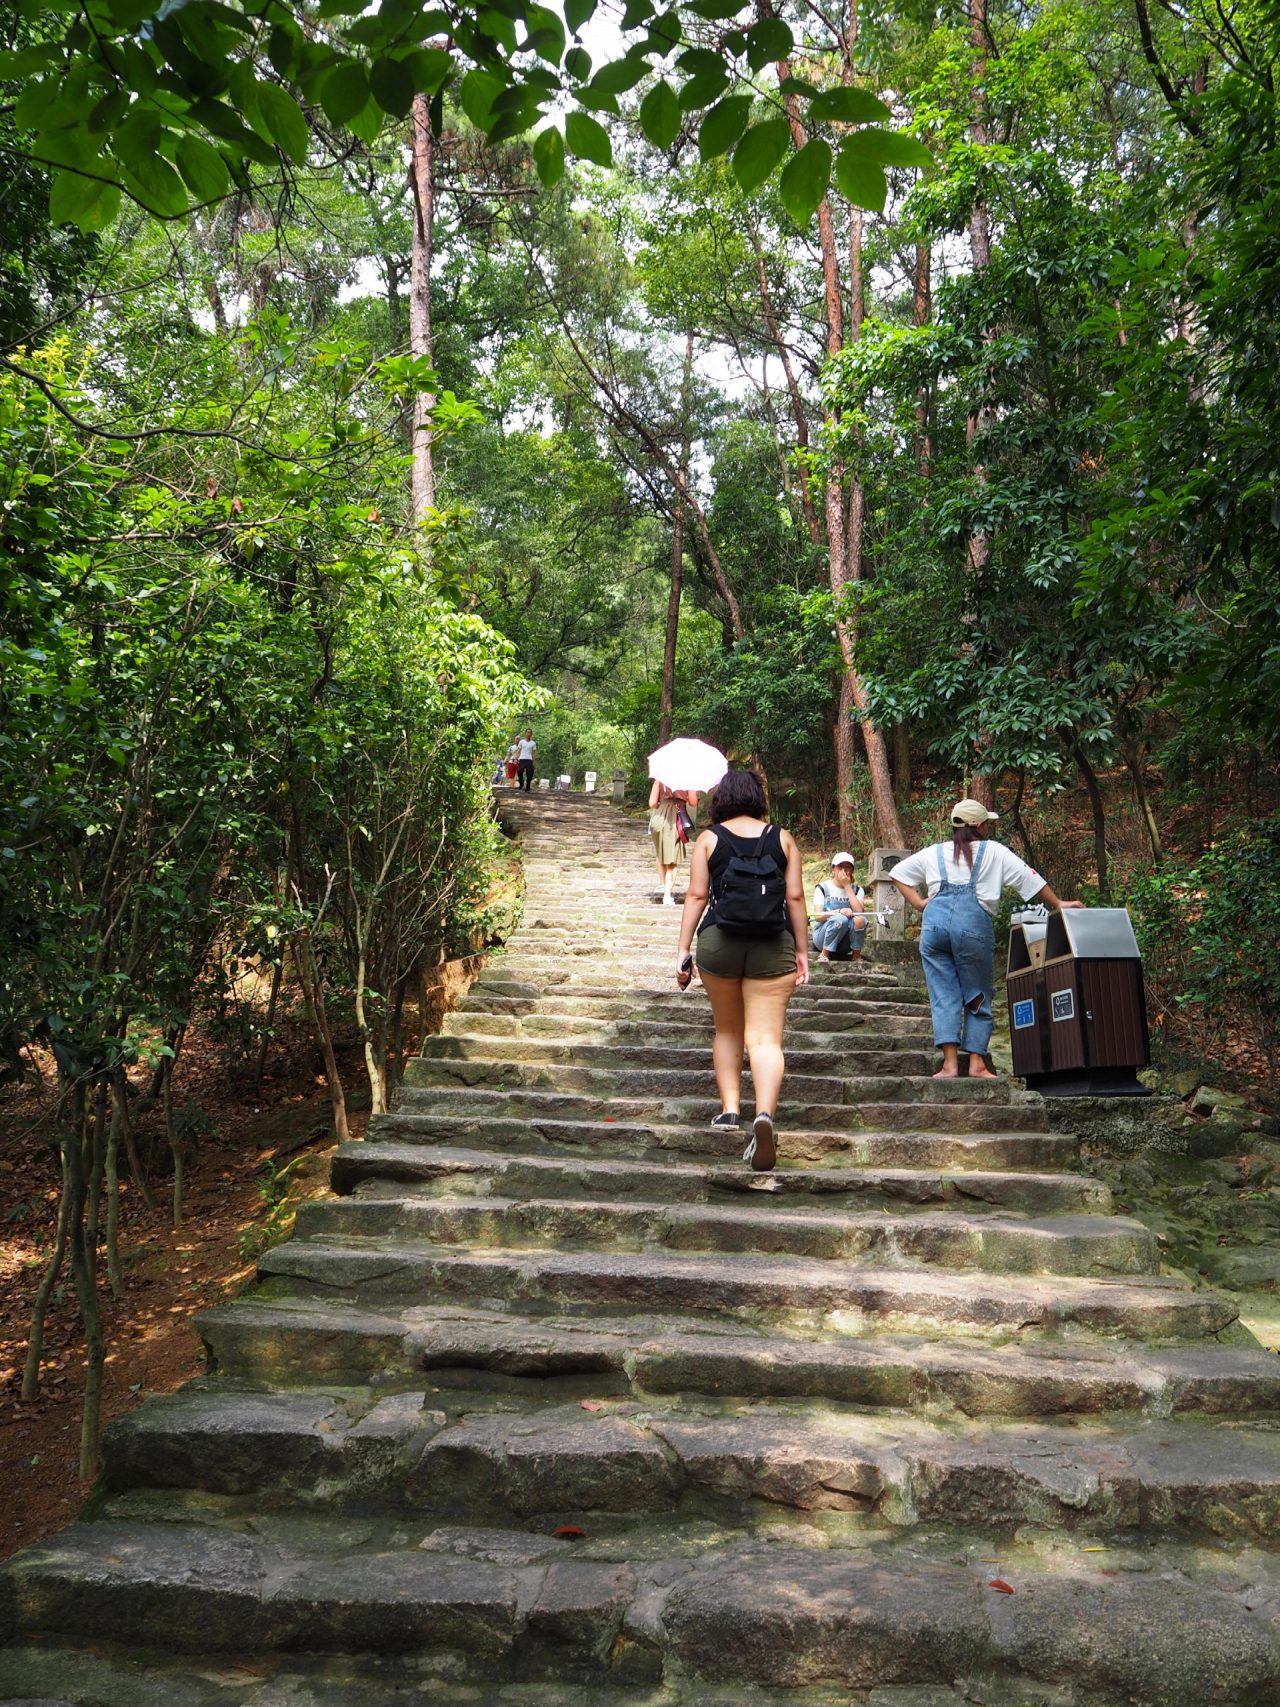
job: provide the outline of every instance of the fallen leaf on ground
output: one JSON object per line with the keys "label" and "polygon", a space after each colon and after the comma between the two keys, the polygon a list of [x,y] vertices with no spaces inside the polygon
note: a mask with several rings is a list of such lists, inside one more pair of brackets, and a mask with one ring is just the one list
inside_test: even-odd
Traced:
{"label": "fallen leaf on ground", "polygon": [[1003,1579],[997,1578],[990,1581],[989,1586],[996,1591],[1006,1594],[1012,1594],[1016,1592],[1012,1586]]}

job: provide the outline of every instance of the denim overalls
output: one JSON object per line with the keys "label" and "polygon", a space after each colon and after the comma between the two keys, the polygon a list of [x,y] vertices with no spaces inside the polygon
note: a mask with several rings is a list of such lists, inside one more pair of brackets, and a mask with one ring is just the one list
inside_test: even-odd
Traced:
{"label": "denim overalls", "polygon": [[978,841],[968,881],[963,883],[948,880],[944,844],[936,845],[941,887],[929,900],[922,922],[920,950],[932,1012],[935,1045],[954,1044],[974,1055],[986,1055],[993,1027],[991,1000],[994,988],[994,921],[977,900],[976,883],[986,844]]}

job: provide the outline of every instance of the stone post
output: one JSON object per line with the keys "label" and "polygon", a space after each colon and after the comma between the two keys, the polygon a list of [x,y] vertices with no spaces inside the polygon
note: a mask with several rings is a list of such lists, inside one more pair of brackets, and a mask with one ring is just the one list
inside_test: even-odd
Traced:
{"label": "stone post", "polygon": [[907,849],[873,848],[870,858],[867,884],[872,910],[878,916],[871,922],[871,941],[900,941],[904,938],[906,903],[889,876],[892,869],[899,861],[907,857]]}
{"label": "stone post", "polygon": [[627,773],[620,769],[614,769],[612,777],[612,800],[618,804],[622,804],[625,798]]}

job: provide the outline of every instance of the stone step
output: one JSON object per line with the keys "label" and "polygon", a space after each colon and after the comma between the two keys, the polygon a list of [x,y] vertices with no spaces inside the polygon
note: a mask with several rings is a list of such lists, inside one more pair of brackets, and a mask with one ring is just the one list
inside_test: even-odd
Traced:
{"label": "stone step", "polygon": [[[719,1107],[709,1052],[680,1051],[697,1065],[669,1059],[671,1065],[639,1065],[624,1061],[617,1065],[578,1064],[554,1060],[528,1060],[505,1057],[500,1050],[478,1059],[433,1053],[408,1060],[399,1102],[407,1110],[431,1104],[439,1088],[576,1092],[624,1099],[654,1095],[666,1100],[710,1100]],[[841,1107],[862,1102],[930,1104],[952,1108],[981,1104],[991,1108],[1042,1108],[1038,1100],[1028,1103],[1025,1091],[1008,1080],[940,1080],[924,1073],[822,1073],[806,1070],[814,1063],[788,1060],[782,1112],[795,1103]]]}
{"label": "stone step", "polygon": [[561,1249],[566,1251],[748,1253],[817,1259],[824,1262],[920,1266],[1021,1275],[1146,1276],[1159,1273],[1159,1257],[1154,1235],[1142,1222],[1117,1216],[1066,1214],[1031,1220],[1000,1211],[971,1215],[959,1209],[900,1212],[784,1208],[758,1197],[722,1205],[588,1199],[380,1195],[304,1201],[298,1208],[297,1229],[300,1239],[418,1241],[438,1246],[468,1245],[493,1250]]}
{"label": "stone step", "polygon": [[974,1213],[990,1207],[1043,1215],[1087,1211],[1106,1215],[1112,1207],[1111,1190],[1099,1180],[1068,1173],[891,1168],[779,1169],[764,1177],[737,1166],[722,1167],[597,1158],[520,1155],[455,1147],[381,1143],[365,1140],[341,1145],[332,1165],[331,1182],[337,1192],[399,1193],[406,1189],[514,1197],[578,1197],[728,1204],[769,1197],[791,1206],[913,1208],[955,1205]]}
{"label": "stone step", "polygon": [[1280,1359],[1258,1347],[1219,1344],[1163,1345],[1091,1336],[1081,1340],[1006,1337],[997,1341],[887,1334],[856,1337],[760,1328],[729,1320],[607,1315],[572,1317],[559,1308],[544,1316],[450,1306],[377,1309],[315,1298],[268,1299],[258,1293],[202,1312],[194,1321],[218,1373],[260,1383],[306,1387],[427,1380],[440,1389],[488,1382],[519,1397],[734,1395],[749,1400],[806,1400],[983,1418],[1026,1419],[1133,1412],[1159,1419],[1188,1415],[1234,1418],[1280,1413]]}
{"label": "stone step", "polygon": [[[529,1117],[488,1111],[431,1114],[399,1111],[369,1119],[368,1138],[380,1143],[472,1142],[482,1148],[571,1153],[586,1150],[597,1156],[662,1157],[719,1157],[739,1163],[746,1138],[742,1131],[622,1118],[605,1112],[590,1118]],[[781,1141],[780,1174],[797,1165],[832,1163],[839,1165],[923,1168],[1029,1170],[1075,1166],[1079,1142],[1068,1133],[1044,1131],[977,1130],[972,1132],[913,1129],[886,1121],[880,1128],[855,1131],[789,1125]]]}
{"label": "stone step", "polygon": [[224,1496],[264,1495],[306,1504],[493,1521],[575,1518],[587,1514],[685,1510],[740,1524],[742,1500],[807,1512],[835,1512],[900,1529],[925,1524],[981,1525],[998,1535],[1028,1523],[1110,1535],[1140,1528],[1263,1541],[1280,1534],[1280,1429],[1190,1420],[1090,1424],[934,1422],[898,1413],[860,1414],[810,1406],[639,1404],[633,1400],[549,1403],[520,1416],[491,1395],[410,1391],[385,1396],[189,1391],[156,1399],[111,1426],[104,1442],[105,1477],[112,1491],[171,1488]]}
{"label": "stone step", "polygon": [[[491,1012],[475,1008],[447,1013],[442,1028],[443,1037],[482,1038],[500,1036],[521,1036],[607,1042],[615,1039],[709,1049],[713,1033],[710,1013],[690,1007],[686,1017],[630,1018],[620,1012],[617,1017],[599,1018],[580,1013],[559,1013],[546,1004],[528,1007],[526,1011]],[[927,1033],[918,1023],[885,1018],[873,1022],[865,1016],[853,1015],[837,1026],[824,1020],[802,1023],[792,1016],[783,1035],[786,1047],[814,1047],[826,1049],[893,1050],[920,1051],[927,1047]]]}
{"label": "stone step", "polygon": [[[622,957],[610,967],[584,956],[568,957],[523,958],[510,964],[509,973],[516,982],[537,989],[542,997],[556,995],[605,1000],[634,997],[651,1002],[669,993],[692,1006],[708,1001],[695,982],[683,993],[674,986],[674,951],[658,957]],[[867,986],[849,995],[832,988],[805,985],[796,991],[789,1006],[789,1012],[835,1012],[896,1013],[928,1019],[927,994],[908,987],[881,991]],[[488,998],[488,990],[483,985],[460,1000],[460,1006]],[[492,998],[528,1001],[536,997]]]}
{"label": "stone step", "polygon": [[[554,1035],[508,1037],[498,1041],[487,1035],[439,1035],[427,1038],[420,1055],[407,1064],[413,1068],[414,1082],[424,1082],[418,1060],[481,1062],[494,1069],[510,1062],[557,1065],[606,1071],[660,1069],[702,1073],[710,1070],[706,1044],[630,1040],[626,1037],[602,1041],[565,1037],[558,1028]],[[817,1047],[806,1037],[790,1041],[786,1050],[788,1076],[887,1077],[910,1075],[923,1078],[932,1074],[936,1065],[936,1052],[905,1048]]]}
{"label": "stone step", "polygon": [[[595,1094],[549,1091],[517,1086],[505,1090],[443,1082],[426,1087],[406,1083],[400,1093],[396,1115],[407,1120],[423,1110],[460,1119],[490,1115],[496,1119],[518,1119],[532,1122],[602,1119],[687,1127],[708,1121],[720,1108],[714,1093],[667,1097],[658,1088],[648,1095],[611,1095],[602,1089]],[[847,1102],[808,1101],[784,1084],[783,1099],[777,1114],[784,1155],[791,1129],[874,1130],[892,1127],[907,1131],[977,1132],[997,1126],[1001,1130],[1040,1132],[1046,1129],[1047,1116],[1040,1100],[997,1102],[990,1097],[972,1096],[946,1101],[914,1099]],[[744,1109],[751,1109],[749,1075],[744,1074]]]}
{"label": "stone step", "polygon": [[[659,1554],[652,1540],[623,1534],[580,1542],[522,1531],[437,1527],[421,1537],[372,1532],[353,1545],[351,1523],[298,1520],[287,1538],[190,1523],[79,1523],[3,1567],[10,1625],[21,1634],[78,1641],[155,1642],[171,1653],[231,1656],[261,1674],[251,1661],[305,1645],[313,1654],[363,1652],[432,1662],[456,1683],[598,1682],[754,1688],[890,1688],[889,1702],[937,1702],[957,1677],[985,1676],[1001,1694],[986,1698],[1153,1706],[1271,1700],[1280,1684],[1280,1567],[1256,1548],[1206,1561],[1198,1548],[1168,1543],[1151,1555],[1110,1550],[1111,1565],[1064,1539],[1050,1559],[1031,1545],[1009,1547],[997,1575],[978,1545],[947,1553],[901,1537],[832,1545],[808,1524],[772,1543],[749,1535],[701,1541],[677,1532]],[[627,1541],[650,1540],[629,1559]]]}
{"label": "stone step", "polygon": [[453,1299],[520,1308],[529,1306],[748,1315],[763,1322],[798,1317],[851,1333],[929,1325],[1006,1333],[1074,1329],[1148,1337],[1199,1338],[1228,1328],[1238,1313],[1226,1298],[1165,1279],[990,1274],[931,1268],[895,1268],[756,1254],[534,1250],[466,1250],[391,1237],[353,1243],[296,1239],[263,1254],[258,1265],[259,1278],[272,1281],[271,1296],[356,1296],[368,1302]]}

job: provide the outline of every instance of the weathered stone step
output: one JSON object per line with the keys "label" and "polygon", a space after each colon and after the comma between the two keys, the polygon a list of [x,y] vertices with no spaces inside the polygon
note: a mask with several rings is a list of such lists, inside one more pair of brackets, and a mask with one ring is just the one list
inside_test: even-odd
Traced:
{"label": "weathered stone step", "polygon": [[1006,1419],[1133,1412],[1158,1418],[1195,1414],[1230,1417],[1280,1413],[1280,1359],[1252,1345],[1161,1345],[1116,1339],[987,1341],[881,1334],[861,1338],[757,1328],[725,1321],[619,1316],[570,1317],[558,1309],[543,1317],[450,1306],[379,1309],[314,1298],[275,1299],[256,1294],[203,1312],[195,1321],[217,1371],[259,1382],[305,1386],[428,1379],[442,1388],[488,1380],[539,1394],[739,1395],[746,1399],[808,1400]]}
{"label": "weathered stone step", "polygon": [[[490,1012],[475,1008],[447,1013],[442,1030],[445,1038],[533,1037],[606,1042],[630,1040],[709,1050],[714,1030],[709,1012],[690,1006],[686,1017],[632,1018],[620,1013],[614,1018],[597,1018],[585,1013],[559,1013],[548,1004],[530,1007],[524,1012]],[[917,1022],[885,1018],[871,1022],[866,1015],[850,1015],[837,1024],[789,1021],[785,1035],[786,1047],[837,1049],[918,1051],[925,1048],[927,1033]]]}
{"label": "weathered stone step", "polygon": [[910,1416],[834,1412],[827,1406],[641,1405],[633,1400],[548,1405],[519,1416],[482,1394],[405,1392],[384,1398],[191,1390],[158,1398],[110,1427],[104,1445],[106,1483],[114,1490],[173,1488],[226,1496],[265,1495],[307,1504],[464,1517],[470,1522],[689,1508],[740,1524],[743,1499],[810,1512],[839,1512],[904,1529],[923,1523],[981,1524],[998,1534],[1026,1523],[1106,1533],[1145,1528],[1260,1540],[1280,1534],[1280,1429],[1173,1419],[1146,1424],[936,1423]]}
{"label": "weathered stone step", "polygon": [[[499,1041],[488,1035],[437,1035],[427,1039],[420,1055],[405,1065],[412,1068],[414,1083],[425,1083],[418,1061],[461,1061],[483,1063],[492,1069],[514,1062],[568,1066],[605,1071],[660,1069],[702,1073],[709,1071],[709,1050],[703,1042],[634,1041],[627,1037],[599,1041],[566,1037],[559,1027],[552,1036],[508,1036]],[[791,1039],[786,1050],[788,1077],[820,1075],[855,1081],[867,1077],[888,1078],[909,1075],[919,1078],[930,1076],[936,1067],[936,1052],[919,1049],[816,1046],[809,1038]]]}
{"label": "weathered stone step", "polygon": [[1080,1174],[895,1168],[779,1169],[765,1177],[736,1166],[719,1167],[614,1159],[521,1155],[454,1147],[380,1143],[366,1140],[341,1145],[332,1165],[331,1180],[336,1192],[400,1193],[407,1186],[432,1191],[513,1197],[582,1196],[614,1200],[644,1197],[660,1201],[730,1203],[765,1198],[793,1207],[799,1205],[901,1208],[956,1205],[975,1212],[988,1207],[1043,1214],[1089,1211],[1106,1214],[1112,1207],[1111,1190],[1102,1182]]}
{"label": "weathered stone step", "polygon": [[297,1524],[289,1542],[194,1524],[103,1523],[74,1525],[5,1568],[14,1629],[75,1640],[155,1641],[161,1631],[168,1652],[235,1656],[239,1662],[304,1646],[318,1653],[360,1650],[446,1661],[452,1679],[586,1681],[656,1686],[666,1677],[705,1683],[746,1688],[918,1686],[914,1692],[948,1690],[957,1677],[986,1676],[1007,1700],[1050,1699],[1085,1704],[1261,1703],[1280,1686],[1280,1571],[1272,1557],[1255,1549],[1206,1562],[1198,1548],[1167,1545],[1150,1556],[1113,1552],[1110,1566],[1067,1543],[1047,1562],[1033,1547],[1011,1547],[999,1561],[1000,1579],[976,1546],[957,1558],[900,1538],[824,1548],[802,1534],[773,1545],[747,1537],[629,1561],[620,1541],[575,1543],[521,1531],[435,1530],[418,1542],[378,1536],[353,1549],[348,1525]]}
{"label": "weathered stone step", "polygon": [[[664,1096],[659,1088],[646,1096],[543,1091],[518,1085],[506,1090],[442,1083],[424,1087],[407,1084],[401,1090],[397,1116],[411,1119],[421,1108],[463,1119],[487,1114],[499,1119],[520,1119],[529,1121],[602,1119],[686,1126],[704,1123],[719,1110],[716,1096]],[[830,1102],[805,1100],[784,1083],[782,1103],[777,1111],[783,1155],[787,1154],[789,1129],[856,1130],[896,1127],[902,1130],[980,1131],[996,1126],[1001,1130],[1036,1132],[1046,1129],[1047,1117],[1040,1099],[1014,1102],[974,1096],[948,1101],[925,1100]],[[744,1110],[751,1107],[749,1075],[744,1075]]]}
{"label": "weathered stone step", "polygon": [[305,1201],[298,1207],[298,1235],[343,1241],[375,1239],[385,1245],[401,1239],[440,1245],[470,1245],[491,1249],[530,1249],[750,1253],[818,1259],[822,1261],[939,1266],[954,1270],[1035,1275],[1149,1276],[1159,1271],[1155,1235],[1140,1221],[1115,1216],[1067,1214],[1031,1220],[1001,1212],[970,1215],[959,1209],[907,1213],[799,1210],[756,1199],[723,1205],[551,1198],[380,1196]]}
{"label": "weathered stone step", "polygon": [[[664,1002],[669,996],[692,1008],[707,1002],[706,994],[694,984],[682,993],[673,986],[673,952],[647,961],[628,957],[607,970],[583,955],[578,962],[548,956],[545,962],[522,961],[511,966],[510,975],[516,982],[539,991],[539,997],[491,995],[482,982],[460,1000],[459,1007],[488,1001],[522,1003],[555,996],[606,1002],[633,999],[649,1004]],[[847,994],[832,987],[804,985],[795,992],[787,1013],[825,1012],[889,1013],[922,1019],[928,1017],[927,995],[910,987],[883,991],[869,987]]]}
{"label": "weathered stone step", "polygon": [[933,1268],[897,1269],[781,1256],[539,1250],[460,1250],[393,1237],[348,1244],[299,1238],[263,1254],[258,1275],[272,1282],[272,1295],[344,1295],[374,1302],[453,1298],[470,1301],[690,1314],[724,1312],[774,1320],[798,1315],[848,1333],[925,1324],[1018,1333],[1071,1327],[1143,1337],[1199,1338],[1225,1329],[1238,1314],[1225,1298],[1166,1279],[986,1274]]}
{"label": "weathered stone step", "polygon": [[[399,1102],[406,1110],[430,1105],[441,1087],[577,1092],[620,1099],[656,1095],[666,1100],[711,1099],[716,1109],[719,1105],[708,1051],[694,1065],[676,1061],[669,1065],[598,1065],[509,1058],[494,1050],[488,1060],[437,1054],[412,1058],[407,1064]],[[863,1102],[927,1104],[950,1107],[982,1104],[992,1108],[1041,1108],[1039,1101],[1028,1103],[1025,1092],[1008,1080],[964,1079],[944,1082],[922,1072],[820,1074],[806,1070],[809,1064],[788,1062],[781,1113],[796,1103],[839,1107]]]}
{"label": "weathered stone step", "polygon": [[[649,1122],[602,1113],[590,1118],[529,1117],[488,1111],[439,1113],[399,1112],[370,1118],[368,1136],[379,1143],[474,1142],[481,1147],[570,1153],[586,1149],[595,1155],[719,1157],[740,1162],[745,1134],[701,1125]],[[1078,1140],[1061,1132],[996,1130],[968,1132],[894,1128],[887,1122],[878,1129],[855,1131],[789,1125],[782,1138],[779,1174],[796,1165],[831,1163],[853,1166],[931,1167],[1015,1170],[1073,1166],[1078,1156]]]}

